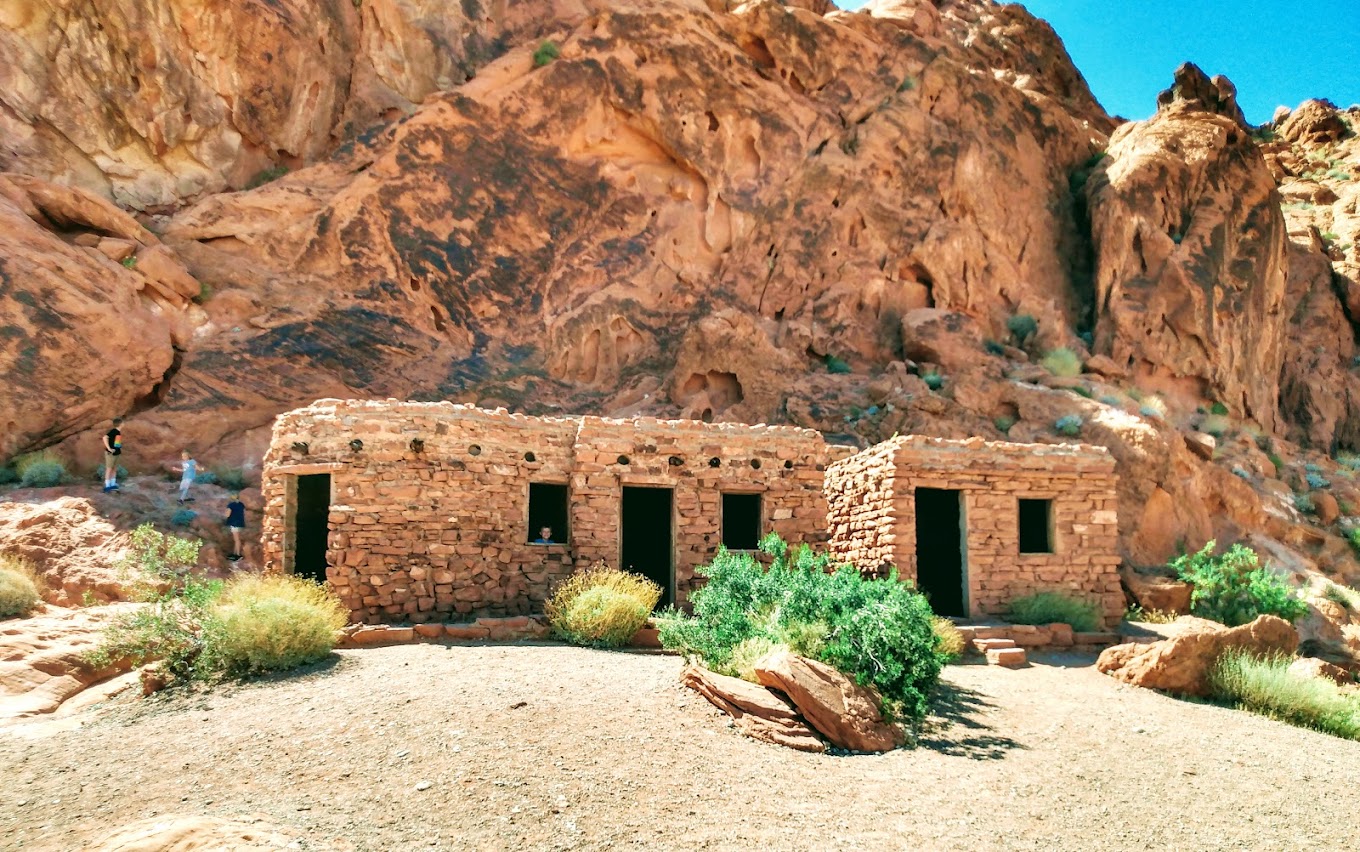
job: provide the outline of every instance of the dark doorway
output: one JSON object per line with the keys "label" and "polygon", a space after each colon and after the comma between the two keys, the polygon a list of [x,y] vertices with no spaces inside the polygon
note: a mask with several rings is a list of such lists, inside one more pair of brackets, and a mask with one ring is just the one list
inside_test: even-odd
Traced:
{"label": "dark doorway", "polygon": [[327,474],[297,476],[294,562],[293,573],[322,583],[326,581],[328,534],[328,522],[331,488],[331,476]]}
{"label": "dark doorway", "polygon": [[622,514],[621,569],[647,577],[661,586],[663,593],[658,606],[663,607],[673,603],[672,490],[667,488],[643,487],[623,487],[622,492]]}
{"label": "dark doorway", "polygon": [[761,494],[750,494],[723,493],[722,497],[721,510],[721,541],[730,550],[752,550],[757,549],[761,533]]}
{"label": "dark doorway", "polygon": [[[545,543],[566,544],[569,540],[568,519],[569,515],[568,508],[569,503],[568,486],[564,484],[530,483],[529,488],[528,542],[541,544]],[[547,541],[541,540],[541,533],[546,528],[549,532]]]}
{"label": "dark doorway", "polygon": [[915,520],[918,589],[929,599],[933,611],[938,615],[967,616],[963,557],[960,491],[919,488],[915,490],[916,515]]}
{"label": "dark doorway", "polygon": [[1051,530],[1052,526],[1051,509],[1051,501],[1043,499],[1018,499],[1019,552],[1023,554],[1053,553]]}

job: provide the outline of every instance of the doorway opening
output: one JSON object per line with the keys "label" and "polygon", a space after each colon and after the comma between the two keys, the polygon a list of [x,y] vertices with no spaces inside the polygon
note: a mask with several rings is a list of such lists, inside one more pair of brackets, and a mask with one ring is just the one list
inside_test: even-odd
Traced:
{"label": "doorway opening", "polygon": [[961,494],[956,490],[917,488],[915,492],[916,513],[915,518],[917,581],[918,588],[928,599],[934,612],[939,615],[967,617],[968,613],[963,551]]}
{"label": "doorway opening", "polygon": [[331,490],[331,475],[327,474],[299,475],[296,481],[296,509],[294,529],[294,545],[293,574],[321,583],[326,582],[329,513]]}
{"label": "doorway opening", "polygon": [[658,607],[668,606],[674,602],[673,493],[670,488],[625,486],[622,490],[621,525],[621,569],[644,576],[658,584],[663,591]]}

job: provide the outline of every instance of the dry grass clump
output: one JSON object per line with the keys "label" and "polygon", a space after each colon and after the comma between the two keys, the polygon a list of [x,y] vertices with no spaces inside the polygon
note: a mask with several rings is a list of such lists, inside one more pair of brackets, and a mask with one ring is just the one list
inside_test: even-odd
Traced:
{"label": "dry grass clump", "polygon": [[569,578],[560,585],[545,604],[545,612],[556,633],[572,643],[596,647],[614,648],[627,644],[635,633],[646,623],[662,594],[661,588],[646,578],[607,567],[602,563]]}
{"label": "dry grass clump", "polygon": [[1061,377],[1075,377],[1082,374],[1082,363],[1080,357],[1071,349],[1065,347],[1050,351],[1041,359],[1040,364],[1052,374]]}
{"label": "dry grass clump", "polygon": [[962,657],[966,648],[965,638],[951,619],[941,616],[933,616],[931,623],[932,630],[937,640],[937,652],[944,657],[946,662],[952,662]]}
{"label": "dry grass clump", "polygon": [[1347,739],[1360,740],[1360,698],[1344,692],[1330,680],[1290,672],[1291,658],[1280,655],[1260,657],[1238,650],[1229,650],[1220,657],[1210,675],[1210,685],[1215,696],[1244,709],[1301,727],[1310,728]]}
{"label": "dry grass clump", "polygon": [[0,554],[0,618],[5,618],[25,615],[41,602],[41,581],[32,566],[25,561],[8,554]]}
{"label": "dry grass clump", "polygon": [[1178,618],[1178,614],[1172,611],[1152,609],[1148,610],[1139,605],[1133,605],[1128,608],[1125,614],[1125,621],[1155,624],[1163,624],[1172,623]]}
{"label": "dry grass clump", "polygon": [[328,589],[311,581],[291,575],[252,575],[239,576],[226,584],[215,604],[209,630],[213,635],[208,643],[219,669],[230,675],[241,675],[290,669],[325,657],[334,647],[337,631],[347,622],[347,613],[341,603]]}

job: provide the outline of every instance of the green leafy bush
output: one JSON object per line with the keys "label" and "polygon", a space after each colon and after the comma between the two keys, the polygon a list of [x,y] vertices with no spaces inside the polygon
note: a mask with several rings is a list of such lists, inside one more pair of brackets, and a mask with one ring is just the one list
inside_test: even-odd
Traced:
{"label": "green leafy bush", "polygon": [[533,53],[533,62],[535,67],[542,67],[549,64],[560,56],[560,51],[557,45],[553,42],[549,40],[544,40]]}
{"label": "green leafy bush", "polygon": [[755,651],[767,647],[759,638],[825,662],[881,693],[887,715],[917,724],[923,718],[943,661],[939,640],[931,627],[932,613],[924,597],[893,575],[884,579],[867,579],[851,567],[832,568],[828,553],[815,553],[805,544],[793,550],[775,534],[760,541],[760,550],[773,559],[768,570],[748,552],[734,553],[721,547],[711,564],[697,570],[708,582],[691,596],[694,617],[673,613],[659,620],[662,645],[698,659],[713,670],[737,676]]}
{"label": "green leafy bush", "polygon": [[836,374],[847,374],[853,370],[848,363],[844,359],[828,353],[823,359],[829,373]]}
{"label": "green leafy bush", "polygon": [[44,451],[26,455],[17,459],[15,464],[20,483],[24,487],[54,487],[66,479],[66,468],[59,458],[54,454]]}
{"label": "green leafy bush", "polygon": [[934,371],[921,374],[922,379],[930,390],[938,390],[943,386],[945,379],[943,375]]}
{"label": "green leafy bush", "polygon": [[1017,314],[1007,318],[1007,328],[1019,345],[1023,346],[1038,330],[1038,322],[1036,318],[1027,314]]}
{"label": "green leafy bush", "polygon": [[1041,592],[1012,599],[1007,620],[1012,623],[1033,625],[1056,623],[1067,623],[1077,632],[1092,632],[1098,630],[1101,624],[1101,610],[1093,603],[1055,592]]}
{"label": "green leafy bush", "polygon": [[1082,371],[1082,365],[1080,357],[1071,349],[1064,347],[1050,351],[1042,358],[1040,364],[1051,373],[1056,376],[1065,377],[1074,377],[1080,375]]}
{"label": "green leafy bush", "polygon": [[1246,710],[1295,725],[1354,740],[1360,740],[1360,698],[1342,691],[1330,680],[1290,672],[1291,658],[1281,655],[1255,656],[1237,649],[1231,649],[1220,656],[1210,673],[1209,684],[1214,696]]}
{"label": "green leafy bush", "polygon": [[169,673],[183,679],[202,680],[287,669],[321,658],[333,648],[337,631],[348,618],[342,605],[324,586],[290,575],[240,575],[224,585],[221,580],[205,580],[192,573],[202,542],[164,535],[147,524],[134,530],[130,550],[121,567],[134,578],[131,584],[136,596],[149,606],[117,617],[107,630],[99,647],[85,658],[98,668],[124,658],[136,665],[160,659]]}
{"label": "green leafy bush", "polygon": [[7,465],[0,465],[0,485],[7,485],[16,483],[22,481],[16,469]]}
{"label": "green leafy bush", "polygon": [[1191,605],[1192,614],[1231,626],[1245,624],[1264,614],[1275,615],[1292,622],[1306,614],[1308,606],[1293,593],[1283,579],[1267,567],[1260,565],[1257,552],[1238,542],[1221,555],[1215,556],[1216,541],[1211,540],[1197,553],[1182,555],[1168,563],[1181,579],[1193,586]]}
{"label": "green leafy bush", "polygon": [[339,600],[324,586],[298,576],[245,574],[229,580],[213,608],[211,638],[205,653],[207,668],[233,676],[288,670],[324,658],[334,648],[337,632],[348,620],[347,612]]}
{"label": "green leafy bush", "polygon": [[1230,413],[1228,407],[1221,402],[1216,401],[1212,405],[1210,409],[1211,414],[1219,416],[1225,416]]}
{"label": "green leafy bush", "polygon": [[661,588],[648,579],[599,564],[584,572],[571,576],[559,586],[545,604],[545,612],[556,633],[571,642],[587,646],[611,648],[627,644],[635,633],[646,623],[662,594]]}
{"label": "green leafy bush", "polygon": [[25,615],[41,601],[40,591],[41,582],[31,565],[13,556],[6,554],[0,554],[0,618]]}
{"label": "green leafy bush", "polygon": [[1064,416],[1055,421],[1054,428],[1057,433],[1069,437],[1076,437],[1080,436],[1082,430],[1083,422],[1082,418],[1077,415],[1073,414]]}

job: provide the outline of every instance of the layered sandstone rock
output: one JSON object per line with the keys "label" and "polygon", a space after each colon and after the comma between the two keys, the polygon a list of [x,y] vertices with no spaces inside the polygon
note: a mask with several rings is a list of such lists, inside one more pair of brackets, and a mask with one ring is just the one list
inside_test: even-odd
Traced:
{"label": "layered sandstone rock", "polygon": [[825,752],[825,742],[803,719],[790,701],[772,690],[740,679],[717,674],[699,666],[690,665],[682,672],[681,683],[698,692],[714,705],[730,715],[739,729],[752,738],[804,751]]}
{"label": "layered sandstone rock", "polygon": [[1179,694],[1204,696],[1209,694],[1208,675],[1217,658],[1226,650],[1237,649],[1255,654],[1292,654],[1299,645],[1299,635],[1288,622],[1275,616],[1263,615],[1248,624],[1230,628],[1214,622],[1186,616],[1176,621],[1176,635],[1156,642],[1116,645],[1102,652],[1096,664],[1099,670],[1131,685]]}
{"label": "layered sandstone rock", "polygon": [[12,719],[53,712],[67,699],[93,684],[129,670],[128,661],[116,661],[106,668],[95,668],[85,660],[85,654],[96,649],[102,640],[102,631],[120,614],[128,611],[136,604],[115,604],[78,610],[66,610],[50,607],[32,617],[0,621],[0,719]]}
{"label": "layered sandstone rock", "polygon": [[760,660],[754,667],[760,684],[783,692],[806,720],[832,744],[852,751],[881,752],[900,747],[905,741],[905,734],[901,727],[884,719],[881,709],[881,698],[876,691],[859,685],[851,678],[828,665],[784,651],[776,651]]}

